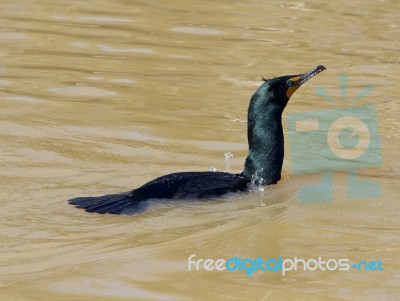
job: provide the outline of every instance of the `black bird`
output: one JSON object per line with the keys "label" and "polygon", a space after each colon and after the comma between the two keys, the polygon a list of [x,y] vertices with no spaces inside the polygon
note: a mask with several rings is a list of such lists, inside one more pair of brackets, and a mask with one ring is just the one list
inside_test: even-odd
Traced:
{"label": "black bird", "polygon": [[182,172],[165,175],[149,182],[138,188],[126,193],[114,194],[97,197],[80,197],[69,200],[69,203],[90,212],[118,214],[131,214],[142,210],[144,201],[152,199],[201,199],[219,196],[231,192],[237,192],[249,190],[252,177],[256,176],[259,185],[266,185],[275,184],[281,179],[281,172],[284,156],[284,138],[282,124],[282,113],[292,95],[301,85],[314,76],[327,68],[320,65],[315,68],[303,74],[281,76],[266,80],[252,96],[248,110],[248,135],[249,153],[245,161],[244,171],[238,174],[234,174],[223,172]]}

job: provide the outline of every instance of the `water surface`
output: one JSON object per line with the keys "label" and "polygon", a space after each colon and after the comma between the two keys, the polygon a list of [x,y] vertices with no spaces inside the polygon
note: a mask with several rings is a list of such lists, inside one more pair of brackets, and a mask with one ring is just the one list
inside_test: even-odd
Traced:
{"label": "water surface", "polygon": [[[400,248],[399,133],[398,82],[400,75],[399,46],[400,6],[398,1],[365,1],[327,2],[312,0],[302,2],[260,1],[48,1],[14,1],[2,0],[0,16],[0,165],[1,202],[0,295],[2,300],[362,300],[398,300],[400,279]],[[247,152],[246,117],[249,98],[260,83],[260,78],[303,72],[319,64],[325,65],[328,70],[314,78],[294,94],[284,115],[313,110],[330,109],[332,105],[314,92],[319,85],[340,100],[339,74],[348,74],[347,96],[354,97],[362,87],[371,84],[373,89],[361,102],[376,105],[383,162],[381,166],[362,169],[362,177],[379,182],[383,195],[376,199],[353,199],[346,196],[346,172],[334,173],[333,202],[324,204],[302,204],[296,194],[305,184],[320,180],[320,175],[293,176],[287,144],[282,179],[278,185],[247,195],[232,196],[228,199],[205,202],[152,204],[146,212],[135,216],[119,216],[88,214],[67,204],[69,198],[126,191],[168,172],[217,169],[225,170],[224,153],[232,152],[231,171],[240,172]],[[384,263],[384,272],[303,272],[291,272],[285,277],[273,272],[257,272],[247,278],[242,272],[187,272],[187,257],[194,253],[203,258],[256,257],[348,258],[353,261],[380,260]]]}

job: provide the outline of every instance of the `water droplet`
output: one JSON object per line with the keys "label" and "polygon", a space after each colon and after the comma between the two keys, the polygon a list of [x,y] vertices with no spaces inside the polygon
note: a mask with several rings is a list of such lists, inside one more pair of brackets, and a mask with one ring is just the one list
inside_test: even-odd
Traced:
{"label": "water droplet", "polygon": [[228,172],[230,171],[230,159],[233,158],[233,154],[230,152],[228,152],[224,154],[225,160],[225,171]]}

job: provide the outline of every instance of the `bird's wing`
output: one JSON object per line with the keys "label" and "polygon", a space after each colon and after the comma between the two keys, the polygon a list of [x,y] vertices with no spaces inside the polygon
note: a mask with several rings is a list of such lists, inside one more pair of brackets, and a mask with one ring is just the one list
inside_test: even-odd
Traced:
{"label": "bird's wing", "polygon": [[201,198],[214,197],[222,195],[231,192],[243,191],[247,189],[248,179],[236,174],[211,172],[209,173],[190,177],[187,182],[180,186],[173,198]]}
{"label": "bird's wing", "polygon": [[221,172],[180,172],[166,175],[149,182],[132,192],[132,198],[136,200],[141,200],[161,198],[172,199],[203,198],[221,195],[230,192],[246,190],[248,179],[240,175]]}

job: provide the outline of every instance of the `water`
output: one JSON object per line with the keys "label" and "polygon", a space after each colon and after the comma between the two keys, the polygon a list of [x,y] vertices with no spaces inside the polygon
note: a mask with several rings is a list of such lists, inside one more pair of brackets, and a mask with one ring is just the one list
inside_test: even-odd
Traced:
{"label": "water", "polygon": [[[399,75],[399,5],[398,1],[296,2],[224,1],[67,1],[3,1],[0,13],[0,119],[1,193],[0,296],[2,300],[206,300],[398,300],[400,279],[399,165],[398,161],[399,135],[398,81]],[[293,176],[287,141],[282,179],[279,184],[251,194],[232,196],[228,199],[202,202],[152,204],[145,213],[134,216],[119,216],[88,214],[67,204],[69,198],[127,191],[161,175],[171,172],[230,168],[233,173],[241,171],[247,153],[246,116],[249,98],[264,77],[303,72],[320,63],[328,69],[314,78],[295,93],[284,114],[331,108],[331,104],[316,94],[315,89],[321,87],[336,99],[341,99],[339,74],[348,74],[347,96],[354,99],[363,87],[372,85],[371,92],[362,97],[362,101],[376,105],[383,162],[381,166],[361,170],[363,177],[377,181],[383,191],[380,199],[351,199],[346,196],[346,173],[334,173],[333,202],[326,204],[301,204],[296,194],[304,184],[319,180],[321,175]],[[187,258],[195,252],[198,258],[261,257],[348,258],[354,261],[377,260],[384,262],[383,272],[292,272],[284,277],[272,272],[257,272],[248,278],[242,272],[187,272]],[[223,155],[229,152],[234,154],[226,168]]]}

